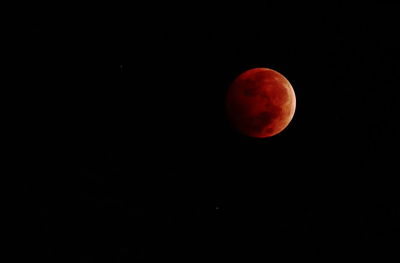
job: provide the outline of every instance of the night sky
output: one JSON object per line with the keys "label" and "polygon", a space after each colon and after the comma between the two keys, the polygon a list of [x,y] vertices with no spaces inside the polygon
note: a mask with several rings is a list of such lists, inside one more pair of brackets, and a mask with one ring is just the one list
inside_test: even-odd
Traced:
{"label": "night sky", "polygon": [[[230,3],[225,5],[175,4],[168,3],[112,9],[105,6],[67,10],[61,8],[26,21],[19,45],[23,72],[18,89],[23,107],[17,109],[22,114],[20,135],[27,149],[24,153],[29,161],[18,165],[31,170],[22,181],[24,234],[21,239],[28,249],[20,253],[51,262],[166,262],[170,260],[213,262],[260,262],[295,259],[364,257],[396,255],[400,238],[400,202],[398,160],[398,117],[400,68],[399,9],[396,5],[350,5],[337,3],[313,5],[267,4],[255,5]],[[271,138],[259,139],[244,137],[231,127],[225,115],[225,95],[230,84],[239,73],[254,67],[267,67],[279,71],[291,82],[297,97],[297,108],[293,120],[283,132]]]}

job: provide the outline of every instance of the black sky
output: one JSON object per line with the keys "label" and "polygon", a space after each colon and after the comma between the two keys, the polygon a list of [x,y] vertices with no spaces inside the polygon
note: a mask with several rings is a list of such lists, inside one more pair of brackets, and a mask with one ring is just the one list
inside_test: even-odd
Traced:
{"label": "black sky", "polygon": [[[42,167],[22,182],[26,200],[26,244],[39,243],[38,255],[54,262],[150,262],[157,260],[214,261],[227,262],[239,258],[246,262],[254,260],[327,258],[348,256],[365,257],[394,253],[398,247],[400,211],[397,158],[398,118],[397,114],[399,77],[398,7],[393,5],[367,5],[351,6],[339,3],[313,5],[237,4],[228,5],[156,4],[150,7],[132,6],[118,10],[105,8],[82,8],[69,12],[62,8],[27,21],[19,46],[24,74],[19,89],[24,107],[18,110],[23,114],[21,134],[26,140],[28,158]],[[285,75],[293,85],[297,98],[297,108],[293,121],[280,135],[266,139],[245,138],[231,128],[225,116],[224,101],[228,86],[239,73],[254,67],[269,67]]]}

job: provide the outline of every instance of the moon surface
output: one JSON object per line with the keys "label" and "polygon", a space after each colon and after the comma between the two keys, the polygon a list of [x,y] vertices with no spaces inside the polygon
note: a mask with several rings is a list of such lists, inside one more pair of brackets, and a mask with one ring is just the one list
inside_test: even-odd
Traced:
{"label": "moon surface", "polygon": [[288,80],[281,74],[274,70],[267,68],[256,68],[245,71],[236,78],[228,89],[226,104],[228,117],[239,132],[247,136],[258,138],[263,138],[270,137],[279,133],[285,129],[293,118],[296,107],[296,97],[292,86]]}

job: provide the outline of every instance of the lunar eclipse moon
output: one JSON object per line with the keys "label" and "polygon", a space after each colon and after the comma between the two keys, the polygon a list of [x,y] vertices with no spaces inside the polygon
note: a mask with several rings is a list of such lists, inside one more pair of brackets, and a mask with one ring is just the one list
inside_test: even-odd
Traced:
{"label": "lunar eclipse moon", "polygon": [[281,74],[274,70],[267,68],[255,68],[246,71],[239,75],[233,82],[228,90],[226,104],[227,114],[234,127],[241,133],[249,137],[262,138],[270,137],[279,133],[285,129],[293,118],[296,106],[296,97],[292,86],[288,80]]}

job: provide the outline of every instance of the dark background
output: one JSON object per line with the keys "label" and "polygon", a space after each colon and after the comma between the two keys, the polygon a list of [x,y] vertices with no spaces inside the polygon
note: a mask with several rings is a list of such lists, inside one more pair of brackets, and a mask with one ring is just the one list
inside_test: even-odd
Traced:
{"label": "dark background", "polygon": [[[36,13],[25,22],[18,48],[23,73],[16,88],[21,97],[22,107],[17,108],[22,117],[18,134],[23,140],[27,162],[19,165],[30,170],[22,181],[24,215],[21,221],[24,231],[21,239],[29,249],[20,253],[53,262],[147,262],[172,260],[229,262],[236,259],[246,262],[255,260],[328,258],[348,256],[363,257],[393,255],[398,250],[400,210],[396,141],[399,133],[397,112],[399,81],[399,8],[394,5],[350,5],[338,3],[311,5],[275,4],[266,2],[257,5],[229,3],[225,5],[175,4],[134,5],[115,9],[107,6],[75,7],[50,7],[44,16]],[[237,74],[254,67],[269,67],[284,74],[293,85],[297,98],[297,109],[291,124],[281,134],[265,139],[252,139],[240,135],[229,125],[224,112],[225,93]]]}

